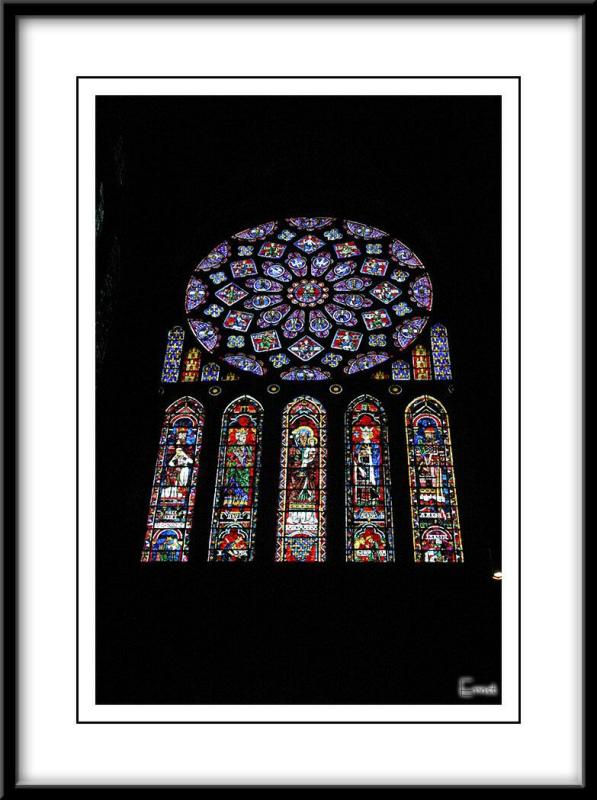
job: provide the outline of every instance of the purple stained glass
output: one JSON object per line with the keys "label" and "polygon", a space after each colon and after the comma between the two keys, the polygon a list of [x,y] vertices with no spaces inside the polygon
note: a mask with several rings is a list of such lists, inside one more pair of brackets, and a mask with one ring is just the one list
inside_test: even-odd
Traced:
{"label": "purple stained glass", "polygon": [[395,342],[398,348],[402,350],[406,349],[411,344],[412,344],[424,328],[428,321],[428,317],[414,317],[398,326],[393,336]]}
{"label": "purple stained glass", "polygon": [[[249,226],[212,248],[196,267],[206,273],[204,279],[195,273],[189,281],[184,301],[189,324],[202,349],[210,352],[213,364],[227,363],[253,375],[260,374],[258,354],[263,353],[275,377],[281,378],[281,371],[315,369],[314,362],[326,365],[330,379],[359,372],[364,364],[376,365],[370,347],[385,351],[410,349],[424,328],[434,299],[431,281],[419,258],[401,240],[370,223],[329,217],[290,217]],[[446,347],[438,340],[437,374],[441,374],[440,358],[446,363]],[[223,375],[225,380],[239,379],[232,371]],[[239,367],[241,357],[247,359],[244,370]],[[237,364],[224,360],[234,356]]]}

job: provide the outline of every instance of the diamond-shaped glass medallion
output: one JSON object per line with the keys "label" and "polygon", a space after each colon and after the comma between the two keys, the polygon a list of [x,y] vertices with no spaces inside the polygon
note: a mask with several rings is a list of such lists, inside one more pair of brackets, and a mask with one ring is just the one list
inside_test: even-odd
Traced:
{"label": "diamond-shaped glass medallion", "polygon": [[307,334],[300,339],[288,348],[293,354],[303,361],[308,361],[321,352],[324,348]]}
{"label": "diamond-shaped glass medallion", "polygon": [[398,298],[402,293],[400,289],[387,281],[383,281],[370,290],[370,294],[380,301],[387,304],[392,302]]}
{"label": "diamond-shaped glass medallion", "polygon": [[360,345],[362,338],[362,333],[355,331],[349,331],[345,329],[338,329],[332,342],[332,348],[348,351],[357,351]]}
{"label": "diamond-shaped glass medallion", "polygon": [[269,330],[252,334],[251,337],[254,350],[259,353],[280,349],[281,345],[277,331],[273,330]]}
{"label": "diamond-shaped glass medallion", "polygon": [[316,236],[309,234],[302,237],[293,244],[307,254],[311,254],[321,248],[325,244],[322,240]]}
{"label": "diamond-shaped glass medallion", "polygon": [[248,292],[233,283],[229,283],[224,287],[216,292],[215,295],[223,302],[227,305],[230,306],[247,296]]}

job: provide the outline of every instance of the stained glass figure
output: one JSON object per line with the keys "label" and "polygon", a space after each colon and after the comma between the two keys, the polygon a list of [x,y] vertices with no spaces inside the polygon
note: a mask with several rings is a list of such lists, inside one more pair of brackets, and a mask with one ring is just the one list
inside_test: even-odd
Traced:
{"label": "stained glass figure", "polygon": [[210,352],[213,352],[218,345],[220,340],[220,336],[219,329],[210,322],[208,321],[189,320],[189,323],[196,338],[203,347]]}
{"label": "stained glass figure", "polygon": [[463,555],[456,490],[452,449],[448,415],[443,405],[433,397],[424,395],[413,400],[406,408],[405,416],[414,552],[415,562],[463,562]]}
{"label": "stained glass figure", "polygon": [[295,246],[299,248],[304,252],[308,254],[314,253],[319,249],[324,246],[324,242],[316,236],[311,234],[307,234],[294,242]]}
{"label": "stained glass figure", "polygon": [[251,334],[252,345],[256,353],[268,352],[281,349],[281,343],[277,331],[274,330],[270,330]]}
{"label": "stained glass figure", "polygon": [[182,382],[194,382],[199,380],[200,367],[201,363],[201,355],[199,349],[193,346],[186,354],[181,378]]}
{"label": "stained glass figure", "polygon": [[390,252],[393,260],[411,267],[421,267],[424,265],[408,247],[398,240],[394,240],[390,246]]}
{"label": "stained glass figure", "polygon": [[282,447],[275,561],[296,561],[319,562],[325,560],[325,528],[327,448],[326,437],[326,411],[318,401],[306,395],[297,398],[286,406],[283,413],[282,432]]}
{"label": "stained glass figure", "polygon": [[431,366],[429,354],[425,346],[419,344],[414,347],[412,353],[413,374],[414,380],[431,380]]}
{"label": "stained glass figure", "polygon": [[291,217],[286,220],[289,224],[302,230],[317,230],[331,225],[334,221],[334,217],[315,217],[311,218],[307,217]]}
{"label": "stained glass figure", "polygon": [[230,243],[224,242],[215,247],[196,267],[196,271],[205,271],[207,272],[220,266],[227,261],[231,253]]}
{"label": "stained glass figure", "polygon": [[215,492],[209,546],[208,561],[249,561],[253,560],[255,528],[256,524],[262,438],[263,408],[260,403],[250,396],[242,396],[231,402],[223,412]]}
{"label": "stained glass figure", "polygon": [[430,337],[434,376],[436,380],[452,380],[452,372],[447,329],[443,324],[436,324],[431,329]]}
{"label": "stained glass figure", "polygon": [[390,357],[387,353],[379,352],[370,352],[366,353],[360,354],[354,358],[349,360],[347,366],[343,369],[348,375],[370,369],[374,366],[387,361]]}
{"label": "stained glass figure", "polygon": [[184,331],[182,327],[176,326],[170,330],[168,334],[166,350],[162,372],[162,382],[172,383],[177,382],[179,378],[184,338]]}
{"label": "stained glass figure", "polygon": [[[226,363],[243,371],[244,372],[248,372],[258,376],[264,375],[266,371],[263,362],[252,355],[238,354],[230,355],[224,355],[223,359]],[[213,380],[217,380],[217,378],[213,378]]]}
{"label": "stained glass figure", "polygon": [[403,350],[410,346],[423,330],[428,321],[428,317],[414,317],[401,323],[396,329],[393,335],[394,341],[396,345],[399,349]]}
{"label": "stained glass figure", "polygon": [[195,276],[191,276],[187,289],[185,299],[185,309],[188,313],[194,309],[205,303],[208,293],[208,287],[204,282]]}
{"label": "stained glass figure", "polygon": [[376,228],[358,222],[347,220],[345,226],[349,233],[360,238],[377,240],[389,236],[386,233]]}
{"label": "stained glass figure", "polygon": [[225,317],[223,324],[224,328],[243,332],[247,331],[250,326],[254,315],[248,312],[244,312],[237,310],[230,310]]}
{"label": "stained glass figure", "polygon": [[248,295],[249,293],[234,283],[229,283],[224,287],[215,292],[216,297],[227,305],[230,306],[234,304]]}
{"label": "stained glass figure", "polygon": [[288,350],[296,356],[302,361],[308,361],[321,352],[324,348],[310,336],[306,335],[289,347]]}
{"label": "stained glass figure", "polygon": [[292,369],[282,372],[281,375],[282,380],[303,381],[317,381],[328,380],[330,377],[330,372],[317,367],[306,367],[293,367]]}
{"label": "stained glass figure", "polygon": [[365,561],[385,562],[394,560],[393,527],[387,417],[379,401],[368,395],[362,395],[350,403],[347,409],[345,421],[346,471],[345,485],[346,495],[346,561],[360,562]]}
{"label": "stained glass figure", "polygon": [[278,226],[276,221],[271,221],[254,227],[245,229],[235,234],[233,238],[246,241],[256,241],[265,239],[268,235],[274,233]]}
{"label": "stained glass figure", "polygon": [[259,250],[259,256],[269,258],[278,259],[282,257],[287,246],[278,242],[267,242],[262,244]]}
{"label": "stained glass figure", "polygon": [[183,397],[170,405],[166,410],[160,440],[150,501],[146,534],[141,557],[141,562],[168,561],[184,562],[188,560],[189,544],[189,534],[192,523],[203,429],[205,418],[203,406],[195,398]]}

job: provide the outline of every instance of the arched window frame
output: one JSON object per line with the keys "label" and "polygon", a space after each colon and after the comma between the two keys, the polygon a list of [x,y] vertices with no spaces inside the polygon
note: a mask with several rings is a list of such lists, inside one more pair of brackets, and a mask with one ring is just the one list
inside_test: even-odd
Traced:
{"label": "arched window frame", "polygon": [[[218,453],[218,462],[209,542],[208,561],[252,561],[254,554],[254,541],[257,518],[262,445],[263,405],[249,395],[242,395],[231,402],[223,412]],[[228,482],[232,480],[231,469],[235,469],[237,473],[236,482],[242,481],[241,485],[248,501],[230,508],[225,501]],[[230,431],[241,429],[248,430],[249,444],[239,445],[230,441]],[[249,475],[240,473],[240,469],[247,469]],[[237,456],[237,467],[232,460],[233,456]],[[234,425],[239,422],[246,421],[246,425]]]}
{"label": "arched window frame", "polygon": [[[460,526],[453,457],[448,413],[440,401],[428,395],[423,395],[412,400],[405,410],[405,425],[408,461],[414,555],[415,562],[443,562],[456,563],[464,560]],[[432,480],[432,487],[421,486],[421,461],[417,457],[421,443],[417,441],[419,424],[427,418],[433,423],[430,427],[440,431],[442,439],[434,454],[439,463],[433,464],[434,453],[433,446],[429,457],[429,463],[425,465],[431,475],[425,476],[425,482]],[[422,488],[435,489],[434,481],[442,487],[442,503],[434,505],[434,499],[439,499],[437,492],[424,492],[428,500],[423,500]],[[425,540],[434,535],[436,540],[452,542],[451,548],[439,546],[427,548]]]}
{"label": "arched window frame", "polygon": [[[159,444],[149,508],[146,533],[141,558],[141,562],[166,561],[184,562],[188,560],[190,531],[192,524],[205,416],[203,405],[192,397],[186,396],[172,403],[165,411]],[[180,446],[186,458],[178,457],[177,463],[172,464],[176,456],[176,444],[172,443],[172,433],[182,420],[190,420],[189,430],[194,432],[194,442]],[[175,496],[176,504],[163,494],[164,488],[171,492],[183,485],[183,501],[179,502],[180,498]],[[159,519],[165,515],[174,515],[178,509],[177,519]],[[182,470],[188,469],[182,484]],[[173,485],[166,484],[173,476],[175,480]],[[159,537],[164,540],[156,547]],[[175,471],[178,467],[179,472],[176,478]],[[172,535],[166,536],[168,530]]]}
{"label": "arched window frame", "polygon": [[[276,547],[275,561],[324,561],[326,556],[327,429],[327,414],[322,404],[314,398],[305,395],[296,398],[287,404],[283,412],[282,437]],[[303,426],[316,432],[317,443],[315,449],[315,453],[303,452],[302,458],[310,469],[314,470],[315,484],[315,500],[301,508],[291,508],[291,498],[292,486],[289,480],[289,474],[293,468],[291,459],[300,455],[300,450],[289,441],[293,432],[298,433]],[[301,537],[292,537],[289,533],[289,525],[301,526],[304,531],[307,518],[314,521],[313,547],[303,553],[304,557],[293,557],[300,554],[298,549],[291,546]],[[303,515],[302,527],[298,515],[291,518],[292,511]],[[297,467],[298,479],[302,480],[301,467]],[[308,451],[309,445],[308,440],[304,450]],[[305,473],[305,484],[308,480],[308,473]]]}
{"label": "arched window frame", "polygon": [[[384,562],[395,561],[391,493],[391,478],[389,448],[389,434],[387,416],[381,402],[367,393],[356,398],[348,405],[345,416],[345,487],[346,559],[350,562],[373,561]],[[363,522],[357,518],[358,512],[355,491],[360,480],[357,462],[360,451],[356,452],[355,430],[362,427],[359,422],[365,415],[370,416],[379,431],[377,444],[379,445],[378,488],[381,501],[363,511]],[[370,469],[375,469],[373,457],[370,462]]]}

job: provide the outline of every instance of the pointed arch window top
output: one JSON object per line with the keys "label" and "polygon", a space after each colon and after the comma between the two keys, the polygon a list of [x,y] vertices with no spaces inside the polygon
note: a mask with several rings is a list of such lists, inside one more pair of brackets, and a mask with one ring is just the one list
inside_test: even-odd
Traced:
{"label": "pointed arch window top", "polygon": [[442,403],[429,395],[423,395],[413,400],[406,408],[405,418],[415,562],[460,562],[464,559],[460,527],[453,458],[448,415]]}
{"label": "pointed arch window top", "polygon": [[348,561],[370,561],[385,562],[394,560],[393,525],[391,497],[391,486],[387,420],[385,412],[379,401],[370,395],[362,395],[351,402],[347,408],[345,424],[346,446],[346,475],[345,479],[346,495],[346,556]]}
{"label": "pointed arch window top", "polygon": [[150,501],[146,533],[141,558],[143,562],[164,561],[187,562],[189,550],[189,534],[192,523],[205,414],[202,404],[194,398],[186,396],[174,402],[166,409],[160,438]]}
{"label": "pointed arch window top", "polygon": [[253,559],[260,473],[263,408],[259,402],[247,394],[234,400],[228,405],[223,414],[218,457],[218,462],[208,557],[212,561],[249,561]]}
{"label": "pointed arch window top", "polygon": [[325,531],[327,444],[326,413],[321,403],[310,396],[301,396],[292,401],[285,407],[283,415],[276,554],[276,561],[291,561],[316,562],[325,560]]}

